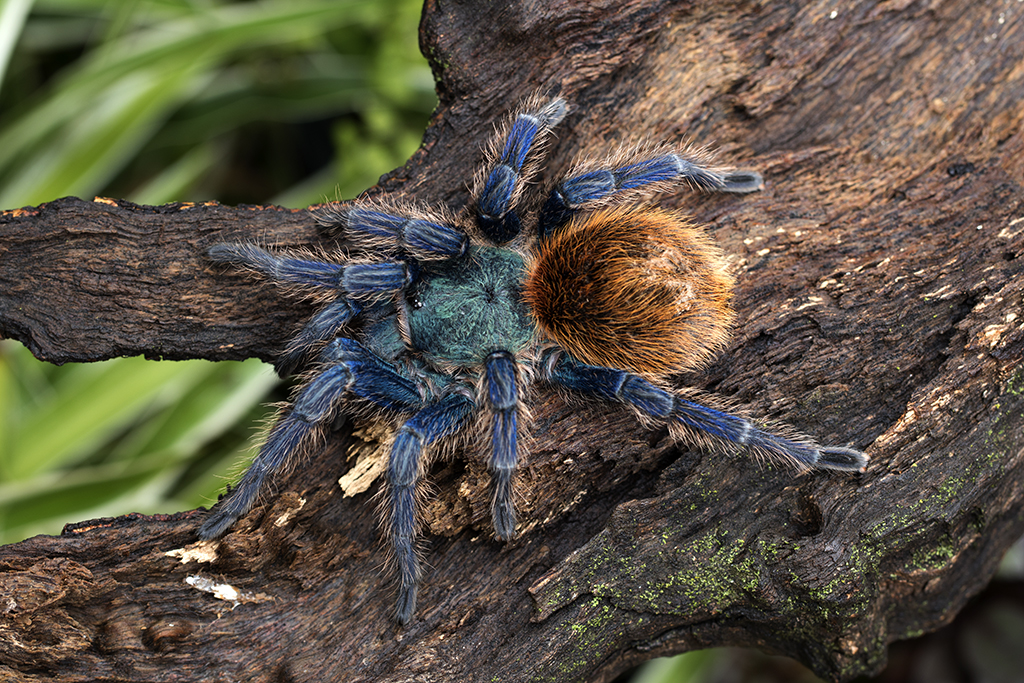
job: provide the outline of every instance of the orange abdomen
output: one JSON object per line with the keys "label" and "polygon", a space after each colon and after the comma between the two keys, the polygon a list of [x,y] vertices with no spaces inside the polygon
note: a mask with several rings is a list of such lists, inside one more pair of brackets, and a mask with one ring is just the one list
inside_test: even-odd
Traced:
{"label": "orange abdomen", "polygon": [[699,368],[724,346],[733,317],[730,302],[733,279],[725,270],[722,251],[698,228],[679,215],[658,209],[633,208],[607,210],[576,218],[564,230],[541,243],[538,256],[527,274],[524,296],[542,332],[577,359],[588,364],[625,369],[650,377]]}

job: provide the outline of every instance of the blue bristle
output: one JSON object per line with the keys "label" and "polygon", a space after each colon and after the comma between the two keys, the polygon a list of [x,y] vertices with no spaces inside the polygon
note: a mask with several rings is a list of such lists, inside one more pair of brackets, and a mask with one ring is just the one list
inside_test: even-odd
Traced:
{"label": "blue bristle", "polygon": [[346,267],[340,284],[345,291],[354,297],[362,297],[369,296],[383,292],[391,292],[401,290],[409,284],[409,268],[402,262],[381,262],[379,263],[355,264]]}
{"label": "blue bristle", "polygon": [[423,449],[438,439],[451,435],[461,427],[472,413],[474,403],[461,394],[451,394],[419,411],[398,430],[391,451],[387,471],[391,515],[389,521],[390,538],[399,577],[399,594],[396,611],[397,621],[407,624],[415,608],[417,585],[420,571],[415,549],[415,488],[421,472]]}
{"label": "blue bristle", "polygon": [[405,242],[409,248],[429,253],[447,256],[460,256],[468,249],[469,239],[465,234],[449,226],[422,220],[411,220],[405,230]]}

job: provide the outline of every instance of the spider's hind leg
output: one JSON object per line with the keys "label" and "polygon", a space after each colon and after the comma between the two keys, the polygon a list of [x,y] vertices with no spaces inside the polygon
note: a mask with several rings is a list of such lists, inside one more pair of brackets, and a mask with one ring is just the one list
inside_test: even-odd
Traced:
{"label": "spider's hind leg", "polygon": [[521,225],[517,214],[512,210],[533,170],[528,163],[530,152],[564,117],[568,109],[567,103],[561,97],[545,101],[535,98],[513,117],[504,134],[494,140],[488,154],[488,170],[477,180],[475,192],[477,224],[488,239],[495,244],[501,244],[509,241],[519,234]]}
{"label": "spider's hind leg", "polygon": [[801,435],[782,435],[764,430],[747,418],[706,406],[691,400],[681,393],[665,390],[637,375],[621,370],[583,364],[562,355],[550,367],[548,379],[567,388],[629,405],[647,420],[668,425],[670,432],[682,440],[708,445],[723,444],[743,447],[768,460],[791,464],[800,469],[817,468],[864,472],[869,458],[858,450],[841,447],[824,447]]}
{"label": "spider's hind leg", "polygon": [[744,194],[759,191],[765,186],[762,176],[754,170],[730,170],[713,166],[711,156],[703,150],[690,148],[681,149],[636,147],[624,150],[612,158],[601,163],[587,162],[578,164],[551,192],[541,212],[538,229],[540,238],[547,237],[566,225],[578,211],[599,206],[610,198],[646,194],[667,189],[675,185],[684,184],[695,190]]}

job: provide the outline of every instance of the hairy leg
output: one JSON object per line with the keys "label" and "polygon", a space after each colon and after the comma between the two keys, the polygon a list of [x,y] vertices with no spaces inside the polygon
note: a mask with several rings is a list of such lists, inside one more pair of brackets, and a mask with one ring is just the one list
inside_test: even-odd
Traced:
{"label": "hairy leg", "polygon": [[215,508],[199,530],[202,539],[216,539],[252,508],[268,481],[287,469],[321,425],[331,418],[346,393],[362,398],[390,411],[409,411],[421,407],[422,400],[415,384],[401,376],[356,342],[349,339],[337,339],[328,346],[322,355],[329,365],[300,391],[291,409],[277,421],[253,462],[226,499]]}
{"label": "hairy leg", "polygon": [[412,282],[412,275],[407,264],[400,261],[382,261],[358,263],[333,263],[313,259],[274,254],[257,246],[246,244],[216,244],[208,250],[208,255],[213,261],[241,266],[258,273],[279,284],[335,290],[357,299],[371,299],[403,289]]}
{"label": "hairy leg", "polygon": [[387,470],[388,491],[387,496],[388,516],[387,525],[398,573],[399,589],[395,619],[404,624],[410,621],[415,608],[420,568],[415,546],[417,528],[416,486],[422,475],[424,450],[436,440],[456,433],[468,420],[474,409],[473,401],[458,393],[448,395],[424,408],[403,424],[395,436]]}
{"label": "hairy leg", "polygon": [[447,217],[411,208],[393,206],[378,202],[359,202],[350,204],[331,203],[312,210],[312,214],[329,236],[348,240],[358,247],[378,253],[404,252],[419,260],[434,260],[462,256],[469,246],[469,237]]}
{"label": "hairy leg", "polygon": [[485,362],[486,403],[491,416],[491,445],[489,463],[493,485],[492,518],[496,536],[503,540],[512,539],[516,523],[513,497],[512,482],[518,462],[518,392],[514,357],[509,352],[499,351],[489,355]]}
{"label": "hairy leg", "polygon": [[557,98],[545,101],[535,98],[524,106],[523,110],[514,115],[503,134],[492,145],[488,156],[487,169],[476,184],[477,205],[476,210],[478,226],[493,243],[500,244],[510,240],[520,233],[521,226],[518,216],[512,210],[519,198],[526,182],[534,170],[528,162],[529,154],[564,117],[567,111],[567,104],[563,99]]}
{"label": "hairy leg", "polygon": [[703,445],[733,445],[743,447],[766,459],[791,464],[800,469],[820,468],[863,472],[869,459],[864,453],[851,448],[822,446],[805,436],[796,433],[781,435],[763,429],[748,418],[704,405],[679,392],[670,391],[657,386],[637,375],[621,370],[581,364],[564,355],[551,363],[548,377],[551,381],[573,390],[629,405],[643,417],[654,422],[666,424],[677,438]]}
{"label": "hairy leg", "polygon": [[761,175],[754,171],[733,171],[714,166],[710,155],[699,149],[682,149],[635,147],[623,151],[611,158],[598,163],[590,162],[581,163],[555,186],[544,205],[539,222],[539,237],[547,237],[566,225],[578,211],[598,207],[613,197],[618,201],[634,196],[639,197],[656,192],[667,191],[681,184],[700,191],[747,193],[759,191],[764,185]]}

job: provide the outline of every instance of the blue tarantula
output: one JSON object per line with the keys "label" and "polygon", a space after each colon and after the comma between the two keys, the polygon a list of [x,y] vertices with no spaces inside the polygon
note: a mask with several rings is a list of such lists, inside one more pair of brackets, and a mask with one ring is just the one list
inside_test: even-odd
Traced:
{"label": "blue tarantula", "polygon": [[543,198],[527,192],[543,140],[568,111],[565,100],[533,98],[508,120],[489,147],[469,205],[456,213],[375,199],[314,208],[314,218],[349,247],[326,255],[275,254],[250,244],[218,244],[208,251],[211,260],[243,266],[275,282],[325,296],[327,301],[291,342],[276,366],[283,375],[310,364],[315,370],[271,430],[250,468],[199,529],[202,539],[216,539],[252,507],[268,480],[281,473],[338,412],[386,414],[397,420],[386,471],[384,524],[398,571],[397,621],[407,623],[414,612],[420,568],[415,545],[417,526],[416,492],[430,448],[474,428],[480,431],[493,486],[492,517],[495,536],[506,541],[514,535],[513,477],[523,457],[523,435],[531,416],[524,399],[534,381],[625,405],[647,426],[667,425],[674,439],[695,445],[743,447],[760,457],[807,467],[863,471],[868,457],[848,447],[823,447],[785,427],[771,429],[722,408],[713,396],[670,386],[670,375],[702,367],[725,343],[732,318],[730,300],[732,285],[720,250],[682,215],[639,204],[644,197],[684,184],[696,190],[745,193],[762,188],[760,174],[714,168],[707,153],[700,149],[637,146],[600,161],[580,160]]}

